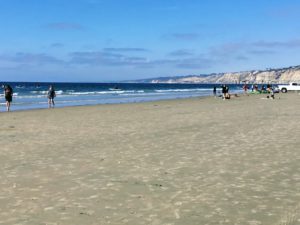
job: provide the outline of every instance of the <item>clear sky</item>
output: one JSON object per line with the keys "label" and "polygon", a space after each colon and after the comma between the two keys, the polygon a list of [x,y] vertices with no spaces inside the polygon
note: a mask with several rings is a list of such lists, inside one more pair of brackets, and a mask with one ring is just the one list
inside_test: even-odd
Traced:
{"label": "clear sky", "polygon": [[106,82],[148,78],[160,76],[170,76],[251,70],[291,66],[300,64],[300,0],[294,0],[112,0],[0,0],[0,81],[73,81]]}

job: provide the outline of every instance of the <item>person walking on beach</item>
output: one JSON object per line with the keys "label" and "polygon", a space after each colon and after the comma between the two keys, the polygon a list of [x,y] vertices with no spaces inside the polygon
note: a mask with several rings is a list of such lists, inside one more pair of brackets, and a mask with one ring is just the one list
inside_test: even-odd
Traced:
{"label": "person walking on beach", "polygon": [[6,102],[7,113],[8,112],[10,111],[11,101],[12,103],[13,90],[10,85],[4,85],[4,94]]}
{"label": "person walking on beach", "polygon": [[54,99],[56,96],[55,90],[53,86],[51,84],[48,91],[48,104],[49,108],[54,107],[55,103],[54,104]]}

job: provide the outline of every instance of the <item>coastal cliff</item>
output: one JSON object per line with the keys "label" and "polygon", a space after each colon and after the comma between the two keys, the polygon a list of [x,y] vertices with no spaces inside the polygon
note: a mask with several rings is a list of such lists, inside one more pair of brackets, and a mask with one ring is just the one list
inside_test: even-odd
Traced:
{"label": "coastal cliff", "polygon": [[272,69],[252,71],[237,72],[227,73],[218,73],[202,75],[191,75],[183,76],[165,77],[153,78],[151,79],[137,80],[137,82],[144,83],[233,83],[245,83],[243,82],[252,83],[279,83],[300,82],[300,66],[294,66],[292,67],[276,69]]}

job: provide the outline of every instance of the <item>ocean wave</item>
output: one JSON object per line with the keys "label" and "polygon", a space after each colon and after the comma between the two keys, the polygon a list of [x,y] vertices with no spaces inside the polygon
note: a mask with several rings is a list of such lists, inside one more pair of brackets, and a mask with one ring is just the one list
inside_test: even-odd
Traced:
{"label": "ocean wave", "polygon": [[166,92],[189,92],[202,91],[200,92],[206,91],[210,91],[213,89],[196,88],[198,89],[157,89],[153,91],[161,93]]}
{"label": "ocean wave", "polygon": [[14,87],[17,89],[25,89],[27,87],[23,85],[18,85]]}
{"label": "ocean wave", "polygon": [[45,95],[19,95],[21,96],[16,96],[17,99],[28,99],[43,98],[47,98],[47,96]]}
{"label": "ocean wave", "polygon": [[[41,91],[30,91],[31,94],[42,94],[47,95],[48,94],[48,90],[45,91],[45,90]],[[64,91],[62,90],[57,90],[59,91],[55,91],[56,95],[60,95],[64,93]]]}
{"label": "ocean wave", "polygon": [[65,92],[62,90],[57,90],[59,91],[55,91],[56,95],[61,95]]}
{"label": "ocean wave", "polygon": [[66,94],[75,95],[94,95],[98,93],[99,94],[101,94],[101,92],[97,92],[91,91],[93,92],[70,92]]}
{"label": "ocean wave", "polygon": [[115,90],[111,91],[94,91],[78,92],[74,92],[76,91],[67,93],[64,94],[75,95],[99,95],[112,94],[116,94],[133,93],[144,93],[144,91],[142,90],[137,91],[133,90]]}
{"label": "ocean wave", "polygon": [[30,91],[30,93],[35,94],[45,94],[45,95],[49,92],[47,91]]}
{"label": "ocean wave", "polygon": [[137,96],[135,97],[144,96],[151,96],[156,95],[160,95],[163,93],[158,93],[153,92],[149,93],[124,93],[119,95],[124,96],[130,96],[134,97]]}

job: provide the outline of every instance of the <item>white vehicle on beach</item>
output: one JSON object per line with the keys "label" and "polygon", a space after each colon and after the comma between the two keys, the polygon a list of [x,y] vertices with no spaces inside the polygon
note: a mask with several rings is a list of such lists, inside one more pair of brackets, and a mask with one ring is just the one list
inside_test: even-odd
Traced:
{"label": "white vehicle on beach", "polygon": [[280,89],[282,93],[285,93],[289,91],[300,91],[300,83],[293,83],[295,82],[291,83],[287,85],[278,85],[279,91]]}

